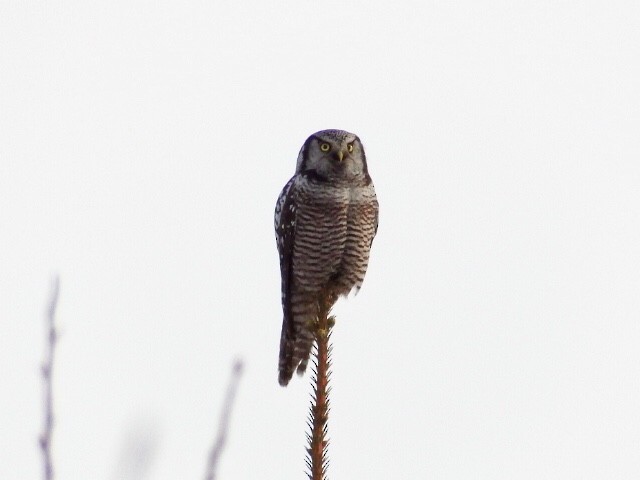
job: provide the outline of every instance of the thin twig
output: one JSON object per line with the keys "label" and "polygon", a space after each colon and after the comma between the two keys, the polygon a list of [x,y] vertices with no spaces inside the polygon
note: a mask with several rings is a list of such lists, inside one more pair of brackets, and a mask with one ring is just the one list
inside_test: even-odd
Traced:
{"label": "thin twig", "polygon": [[330,389],[328,385],[330,374],[330,335],[335,319],[328,316],[333,301],[327,299],[320,310],[315,335],[315,357],[314,388],[308,424],[312,432],[307,436],[309,441],[307,464],[309,471],[308,477],[312,480],[325,480],[328,464],[328,437],[329,393]]}
{"label": "thin twig", "polygon": [[53,396],[52,375],[54,360],[54,354],[57,337],[55,326],[55,316],[59,292],[59,279],[56,275],[52,282],[49,304],[45,316],[46,333],[45,354],[41,368],[44,390],[44,420],[43,431],[40,436],[39,443],[43,458],[43,467],[44,480],[52,480],[54,476],[51,455],[51,444],[54,420],[53,413]]}
{"label": "thin twig", "polygon": [[208,458],[208,462],[205,474],[205,480],[214,480],[216,477],[216,472],[220,456],[225,445],[229,426],[229,422],[239,381],[243,370],[243,362],[237,359],[232,366],[232,374],[228,385],[225,399],[221,413],[218,429],[217,436],[212,447]]}

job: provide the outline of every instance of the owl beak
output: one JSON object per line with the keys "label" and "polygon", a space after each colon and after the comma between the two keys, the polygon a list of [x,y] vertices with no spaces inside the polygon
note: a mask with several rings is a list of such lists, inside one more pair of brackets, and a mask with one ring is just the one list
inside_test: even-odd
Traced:
{"label": "owl beak", "polygon": [[337,156],[339,161],[342,162],[342,161],[344,157],[344,152],[345,151],[341,150],[339,152],[338,150]]}

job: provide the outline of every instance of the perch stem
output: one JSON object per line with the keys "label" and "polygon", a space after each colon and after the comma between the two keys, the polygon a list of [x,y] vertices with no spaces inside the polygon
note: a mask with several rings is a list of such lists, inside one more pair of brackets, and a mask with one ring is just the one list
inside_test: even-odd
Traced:
{"label": "perch stem", "polygon": [[309,453],[310,459],[309,464],[310,472],[309,479],[314,480],[324,480],[327,466],[328,452],[327,428],[329,407],[328,388],[330,362],[329,357],[329,346],[330,332],[334,319],[328,316],[332,303],[329,298],[320,308],[315,334],[316,350],[316,370],[313,403],[311,409],[311,434],[309,440]]}

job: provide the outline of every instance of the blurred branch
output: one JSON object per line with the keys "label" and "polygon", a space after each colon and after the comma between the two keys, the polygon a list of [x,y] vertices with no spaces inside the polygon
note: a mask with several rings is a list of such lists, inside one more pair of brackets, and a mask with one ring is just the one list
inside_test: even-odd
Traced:
{"label": "blurred branch", "polygon": [[46,334],[45,355],[41,368],[44,390],[44,420],[43,431],[40,436],[39,443],[43,458],[44,476],[45,480],[53,480],[53,468],[51,456],[51,445],[53,426],[54,421],[53,414],[53,399],[52,374],[54,359],[54,354],[57,337],[55,326],[55,316],[59,293],[59,279],[57,275],[52,282],[49,304],[45,316]]}
{"label": "blurred branch", "polygon": [[329,398],[330,389],[329,384],[331,362],[330,357],[331,350],[330,341],[331,329],[335,322],[335,318],[328,316],[331,306],[336,301],[328,298],[321,307],[315,333],[315,347],[314,354],[315,368],[313,382],[314,388],[308,423],[311,432],[307,437],[309,445],[308,449],[307,466],[309,470],[308,477],[312,480],[325,480],[328,466],[328,443],[327,434],[328,430]]}
{"label": "blurred branch", "polygon": [[242,360],[236,360],[232,367],[232,374],[228,385],[225,399],[221,413],[220,418],[217,435],[209,455],[208,462],[205,474],[205,480],[214,480],[216,477],[216,472],[219,460],[223,449],[225,445],[229,426],[229,422],[239,381],[243,370],[243,364]]}

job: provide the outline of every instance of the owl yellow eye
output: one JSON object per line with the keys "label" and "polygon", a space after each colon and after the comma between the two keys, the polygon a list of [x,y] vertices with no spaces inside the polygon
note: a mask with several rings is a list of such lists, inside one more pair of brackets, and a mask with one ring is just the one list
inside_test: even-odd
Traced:
{"label": "owl yellow eye", "polygon": [[320,148],[322,152],[329,152],[331,148],[331,146],[327,143],[321,143]]}
{"label": "owl yellow eye", "polygon": [[349,153],[353,152],[354,147],[352,143],[351,143],[347,145],[347,149]]}

